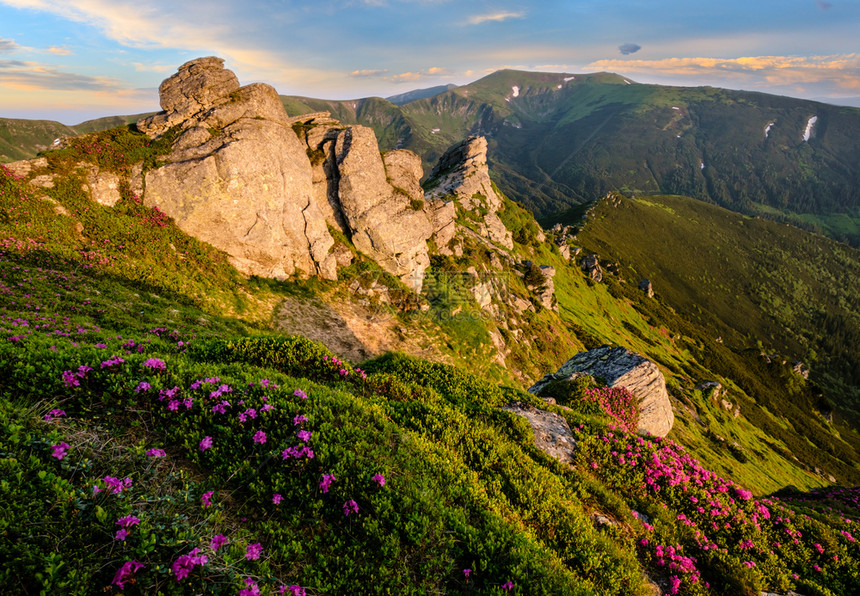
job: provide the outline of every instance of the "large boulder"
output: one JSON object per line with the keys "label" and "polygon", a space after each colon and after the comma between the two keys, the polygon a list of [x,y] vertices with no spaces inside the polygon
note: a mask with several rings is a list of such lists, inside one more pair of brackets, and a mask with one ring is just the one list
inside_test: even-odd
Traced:
{"label": "large boulder", "polygon": [[573,379],[584,374],[603,379],[610,387],[624,387],[636,397],[639,410],[638,432],[658,436],[666,436],[673,426],[674,416],[667,391],[664,377],[655,363],[625,348],[605,345],[591,350],[579,353],[563,364],[557,372],[547,374],[527,391],[536,395],[548,384],[554,381]]}
{"label": "large boulder", "polygon": [[164,133],[167,127],[179,125],[184,130],[175,142],[164,166],[148,171],[145,177],[144,203],[164,211],[184,231],[226,252],[236,268],[247,274],[274,277],[315,275],[329,279],[336,279],[336,261],[330,250],[334,243],[323,216],[312,199],[312,177],[308,156],[292,129],[276,91],[268,85],[256,84],[239,88],[234,74],[223,69],[223,61],[216,58],[204,58],[187,63],[161,85],[163,113],[138,121],[138,127],[154,136]]}
{"label": "large boulder", "polygon": [[232,71],[223,68],[223,59],[215,57],[205,57],[190,61],[179,67],[176,74],[163,81],[159,88],[160,103],[163,112],[139,120],[137,124],[138,129],[152,136],[157,136],[164,133],[173,126],[180,124],[189,118],[217,104],[227,102],[230,94],[241,88],[238,79]]}

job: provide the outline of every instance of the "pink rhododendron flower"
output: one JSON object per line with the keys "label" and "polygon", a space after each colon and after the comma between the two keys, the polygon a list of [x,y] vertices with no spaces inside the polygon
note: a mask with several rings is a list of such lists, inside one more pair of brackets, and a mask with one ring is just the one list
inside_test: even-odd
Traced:
{"label": "pink rhododendron flower", "polygon": [[[117,494],[131,487],[132,483],[131,479],[127,477],[121,480],[111,476],[105,476],[102,480],[105,484],[107,489],[113,494]],[[94,487],[94,493],[102,491],[99,487]]]}
{"label": "pink rhododendron flower", "polygon": [[319,484],[320,489],[324,493],[328,492],[332,482],[337,480],[333,474],[323,474],[322,478]]}
{"label": "pink rhododendron flower", "polygon": [[380,487],[384,486],[386,481],[383,475],[376,473],[372,478],[373,481],[377,483]]}
{"label": "pink rhododendron flower", "polygon": [[212,437],[206,436],[200,441],[199,446],[199,451],[203,452],[212,447],[213,443]]}
{"label": "pink rhododendron flower", "polygon": [[229,541],[228,537],[223,534],[217,534],[211,539],[209,545],[212,550],[216,551],[223,546],[230,542]]}
{"label": "pink rhododendron flower", "polygon": [[54,419],[59,417],[66,416],[65,410],[57,409],[53,409],[43,416],[45,421],[50,421]]}
{"label": "pink rhododendron flower", "polygon": [[120,518],[114,523],[120,526],[125,529],[128,529],[140,523],[140,519],[133,515],[128,515]]}
{"label": "pink rhododendron flower", "polygon": [[201,501],[205,509],[212,505],[211,500],[212,496],[214,495],[214,491],[206,491],[201,497]]}
{"label": "pink rhododendron flower", "polygon": [[177,581],[179,582],[188,576],[195,566],[204,565],[208,562],[208,557],[205,555],[199,555],[200,548],[194,548],[190,554],[181,556],[173,563],[172,568]]}
{"label": "pink rhododendron flower", "polygon": [[354,500],[350,499],[343,504],[344,516],[348,516],[352,513],[358,513],[359,509],[358,504]]}
{"label": "pink rhododendron flower", "polygon": [[59,460],[62,460],[66,455],[70,445],[64,442],[60,443],[52,446],[53,451],[51,455]]}
{"label": "pink rhododendron flower", "polygon": [[239,591],[239,596],[260,596],[261,593],[255,581],[250,578],[246,578],[243,580],[247,586]]}
{"label": "pink rhododendron flower", "polygon": [[256,432],[253,438],[254,443],[262,444],[266,443],[267,439],[266,433],[261,430]]}
{"label": "pink rhododendron flower", "polygon": [[130,560],[123,564],[117,571],[111,583],[117,586],[120,590],[124,589],[125,583],[129,581],[131,576],[135,574],[139,570],[145,568],[145,565],[134,560]]}
{"label": "pink rhododendron flower", "polygon": [[274,493],[272,497],[272,501],[275,505],[279,505],[282,502],[283,498],[281,494],[277,493]]}
{"label": "pink rhododendron flower", "polygon": [[305,430],[301,430],[297,432],[297,438],[302,441],[306,443],[310,441],[312,434],[310,431]]}
{"label": "pink rhododendron flower", "polygon": [[246,560],[255,560],[260,558],[263,549],[261,543],[254,543],[247,546],[245,556]]}
{"label": "pink rhododendron flower", "polygon": [[162,371],[166,370],[166,364],[162,360],[155,358],[150,358],[143,362],[144,367],[157,371]]}
{"label": "pink rhododendron flower", "polygon": [[158,458],[166,456],[166,452],[162,449],[158,448],[149,449],[146,453],[147,456],[152,457]]}

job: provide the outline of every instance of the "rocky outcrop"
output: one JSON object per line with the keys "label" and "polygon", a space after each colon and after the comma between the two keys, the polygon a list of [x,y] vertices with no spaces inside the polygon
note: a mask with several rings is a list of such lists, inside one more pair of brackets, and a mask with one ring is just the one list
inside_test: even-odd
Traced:
{"label": "rocky outcrop", "polygon": [[419,182],[423,174],[420,158],[410,151],[398,150],[381,155],[373,129],[359,125],[346,127],[328,118],[326,113],[301,120],[306,129],[302,135],[311,161],[314,199],[329,225],[339,228],[353,243],[357,249],[374,259],[387,271],[400,277],[416,291],[420,291],[425,270],[429,265],[427,241],[434,232],[433,222],[425,207],[424,197]]}
{"label": "rocky outcrop", "polygon": [[805,363],[801,361],[796,361],[793,366],[792,370],[803,378],[808,380],[810,372],[809,369]]}
{"label": "rocky outcrop", "polygon": [[173,125],[184,129],[176,140],[164,166],[148,171],[145,176],[144,204],[158,208],[172,218],[182,230],[226,252],[236,268],[247,274],[275,277],[316,275],[328,279],[336,278],[336,260],[329,252],[334,243],[322,214],[312,200],[312,181],[308,156],[292,129],[287,124],[287,117],[276,91],[268,85],[258,84],[240,88],[234,74],[224,70],[222,59],[203,58],[185,64],[160,86],[164,112],[141,120],[136,126],[152,136],[163,134]]}
{"label": "rocky outcrop", "polygon": [[638,432],[663,437],[670,431],[674,422],[674,416],[663,376],[656,364],[649,360],[622,347],[604,346],[579,353],[563,364],[557,372],[548,374],[529,389],[530,393],[537,394],[550,382],[575,378],[583,374],[602,379],[611,387],[625,387],[637,398],[639,413]]}
{"label": "rocky outcrop", "polygon": [[502,408],[528,420],[533,432],[536,446],[547,454],[568,465],[573,465],[577,447],[576,441],[565,418],[558,414],[539,409],[531,405],[520,402],[514,402]]}
{"label": "rocky outcrop", "polygon": [[180,66],[177,73],[161,83],[159,90],[159,95],[162,112],[139,120],[136,125],[139,130],[152,136],[159,136],[174,126],[181,125],[194,116],[217,105],[226,103],[229,99],[230,94],[238,90],[240,86],[238,79],[232,71],[223,68],[223,59],[215,57],[206,57],[193,60]]}
{"label": "rocky outcrop", "polygon": [[353,242],[357,249],[372,257],[386,270],[404,279],[415,291],[420,291],[424,273],[430,262],[426,242],[432,233],[430,221],[423,209],[423,203],[418,185],[421,171],[419,158],[410,152],[398,151],[387,157],[399,183],[409,187],[393,186],[387,182],[386,164],[380,155],[376,138],[372,129],[362,126],[354,126],[341,131],[334,144],[334,163],[336,167],[337,194]]}
{"label": "rocky outcrop", "polygon": [[343,126],[324,112],[289,118],[274,88],[260,83],[241,87],[233,73],[223,68],[223,60],[209,57],[188,62],[160,86],[162,113],[138,121],[137,128],[156,138],[176,126],[182,131],[166,159],[168,164],[146,173],[144,203],[163,210],[186,232],[226,252],[240,272],[270,277],[310,275],[335,280],[338,265],[350,261],[343,249],[338,252],[328,226],[339,228],[358,249],[377,261],[386,271],[398,276],[418,290],[429,262],[426,242],[434,230],[426,212],[419,183],[422,173],[419,157],[407,151],[393,151],[383,162],[373,130],[362,126]]}
{"label": "rocky outcrop", "polygon": [[596,282],[602,282],[602,269],[599,263],[599,258],[597,254],[586,255],[582,260],[582,269],[590,278]]}
{"label": "rocky outcrop", "polygon": [[446,151],[428,177],[425,196],[428,201],[456,201],[468,215],[472,214],[479,236],[509,251],[514,247],[511,233],[504,225],[497,213],[503,206],[503,201],[493,188],[487,165],[487,143],[484,137],[476,136],[456,144]]}
{"label": "rocky outcrop", "polygon": [[716,381],[706,381],[695,386],[694,389],[701,391],[703,395],[705,395],[715,400],[720,398],[723,394],[723,388],[722,384]]}
{"label": "rocky outcrop", "polygon": [[654,297],[654,293],[652,283],[649,279],[643,279],[638,283],[639,290],[645,293],[647,297],[652,298]]}
{"label": "rocky outcrop", "polygon": [[525,268],[524,281],[528,289],[533,292],[540,303],[544,308],[551,309],[558,311],[558,306],[554,294],[554,285],[553,278],[557,272],[554,267],[547,265],[537,266],[530,261],[525,261],[523,264]]}

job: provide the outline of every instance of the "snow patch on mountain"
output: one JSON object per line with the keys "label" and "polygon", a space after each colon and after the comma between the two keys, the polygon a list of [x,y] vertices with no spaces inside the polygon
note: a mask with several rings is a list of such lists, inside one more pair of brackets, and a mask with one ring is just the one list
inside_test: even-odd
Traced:
{"label": "snow patch on mountain", "polygon": [[519,95],[520,87],[516,86],[514,86],[513,85],[512,90],[513,97],[518,97]]}
{"label": "snow patch on mountain", "polygon": [[817,116],[813,116],[808,120],[803,136],[803,141],[808,142],[811,136],[813,128],[818,118]]}
{"label": "snow patch on mountain", "polygon": [[773,126],[774,126],[775,122],[769,122],[765,128],[764,130],[764,134],[765,138],[768,138],[769,134],[769,132]]}
{"label": "snow patch on mountain", "polygon": [[572,81],[570,80],[575,80],[576,77],[574,76],[570,76],[572,77],[566,77],[562,80],[565,82]]}

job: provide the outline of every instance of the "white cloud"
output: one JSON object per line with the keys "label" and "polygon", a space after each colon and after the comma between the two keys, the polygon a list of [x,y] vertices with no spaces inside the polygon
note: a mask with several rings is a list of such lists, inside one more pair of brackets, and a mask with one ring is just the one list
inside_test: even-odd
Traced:
{"label": "white cloud", "polygon": [[115,79],[104,77],[92,77],[63,71],[51,66],[36,62],[24,61],[0,60],[0,83],[7,87],[22,90],[73,91],[100,92],[116,92],[124,89],[124,85]]}
{"label": "white cloud", "polygon": [[49,46],[45,51],[54,55],[63,56],[72,55],[73,51],[65,47],[55,46]]}
{"label": "white cloud", "polygon": [[452,74],[448,69],[440,67],[432,67],[425,70],[411,72],[406,72],[386,77],[386,80],[397,83],[421,81],[427,78],[443,76]]}
{"label": "white cloud", "polygon": [[349,77],[362,78],[366,78],[379,77],[383,75],[389,71],[386,69],[363,69],[359,70],[356,70],[349,73]]}
{"label": "white cloud", "polygon": [[22,47],[10,39],[0,38],[0,54],[5,53],[12,53],[18,51]]}
{"label": "white cloud", "polygon": [[164,73],[169,72],[175,69],[178,65],[169,65],[153,63],[151,64],[146,64],[138,62],[132,62],[132,66],[134,66],[135,70],[139,72],[151,72]]}
{"label": "white cloud", "polygon": [[200,4],[189,2],[158,2],[142,3],[138,0],[64,0],[60,3],[53,0],[0,0],[4,4],[19,8],[43,11],[95,27],[110,39],[128,47],[177,49],[201,56],[214,53],[227,59],[227,67],[241,71],[242,75],[254,79],[266,79],[279,81],[300,80],[306,83],[317,81],[331,74],[291,63],[282,52],[258,49],[253,45],[259,40],[241,38],[233,20],[224,17],[228,2],[224,0],[207,0],[206,10],[201,10]]}
{"label": "white cloud", "polygon": [[467,19],[468,24],[475,25],[481,24],[485,22],[498,22],[510,19],[520,19],[525,17],[525,12],[500,11],[481,15],[475,15]]}
{"label": "white cloud", "polygon": [[626,60],[616,59],[595,61],[587,66],[586,70],[642,73],[661,76],[706,78],[748,82],[762,87],[793,86],[826,83],[840,89],[860,89],[860,53],[822,56],[752,56],[733,58],[679,57],[651,60]]}

